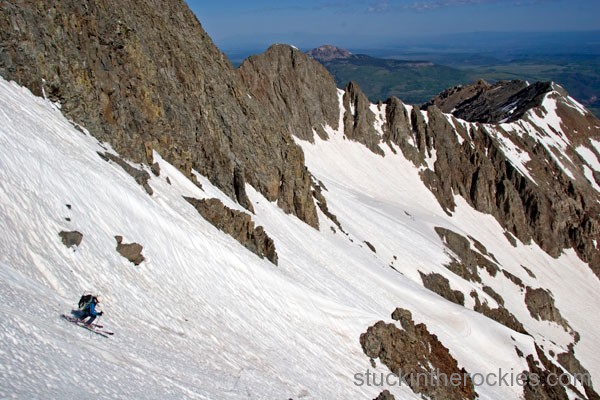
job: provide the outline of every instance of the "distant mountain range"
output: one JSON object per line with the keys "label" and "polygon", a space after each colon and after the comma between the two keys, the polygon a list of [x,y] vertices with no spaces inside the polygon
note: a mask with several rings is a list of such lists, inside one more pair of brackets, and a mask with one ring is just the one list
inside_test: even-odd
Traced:
{"label": "distant mountain range", "polygon": [[334,77],[338,86],[343,87],[350,81],[356,81],[372,102],[382,101],[391,96],[395,96],[410,104],[423,104],[446,88],[458,85],[466,85],[481,79],[491,82],[502,80],[523,79],[533,82],[538,81],[556,81],[568,90],[570,94],[598,116],[600,111],[600,57],[593,55],[555,55],[530,53],[526,56],[519,53],[512,54],[512,58],[496,58],[488,53],[468,53],[448,51],[431,52],[432,50],[421,52],[402,51],[374,52],[378,57],[361,54],[355,54],[345,49],[330,45],[326,45],[307,51],[307,54],[324,65]]}
{"label": "distant mountain range", "polygon": [[398,60],[372,57],[364,54],[353,54],[348,50],[331,45],[325,45],[306,52],[307,54],[324,65],[334,77],[338,86],[342,87],[351,81],[357,82],[370,100],[375,102],[386,99],[391,96],[395,96],[410,104],[420,104],[426,102],[446,88],[470,82],[468,74],[456,68],[436,64],[430,61],[412,60]]}

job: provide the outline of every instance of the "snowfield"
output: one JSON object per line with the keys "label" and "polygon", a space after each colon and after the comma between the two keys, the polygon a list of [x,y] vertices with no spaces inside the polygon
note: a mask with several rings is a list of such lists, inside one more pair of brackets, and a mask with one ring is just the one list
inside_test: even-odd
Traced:
{"label": "snowfield", "polygon": [[[495,278],[481,271],[483,282],[504,297],[507,307],[534,337],[519,334],[471,310],[474,303],[469,294],[474,289],[494,307],[496,302],[481,291],[481,285],[462,280],[443,266],[451,259],[433,227],[441,226],[478,240],[496,257],[501,267],[522,279],[527,286],[549,288],[562,315],[582,337],[574,352],[593,377],[600,380],[600,313],[600,284],[589,268],[570,250],[555,260],[534,244],[512,247],[496,220],[472,209],[459,197],[455,214],[448,216],[420,180],[418,170],[400,154],[383,147],[385,158],[343,137],[343,125],[337,132],[329,128],[329,141],[301,142],[310,172],[325,185],[324,195],[347,235],[320,213],[320,232],[282,211],[248,185],[247,190],[256,212],[253,218],[273,238],[279,257],[278,267],[258,257],[204,220],[182,196],[221,199],[228,207],[242,209],[200,174],[201,189],[155,153],[162,174],[148,181],[155,193],[151,197],[121,167],[98,156],[97,152],[115,152],[65,119],[55,105],[0,77],[0,398],[228,399],[371,399],[387,388],[399,399],[420,399],[406,386],[382,387],[358,386],[354,375],[368,371],[389,372],[378,361],[375,370],[359,344],[359,336],[378,320],[392,322],[390,315],[397,306],[410,310],[416,322],[424,322],[465,369],[472,373],[527,370],[527,363],[515,352],[515,345],[526,354],[535,354],[534,339],[548,351],[565,352],[573,337],[557,324],[533,319],[525,306],[522,290],[499,273]],[[59,318],[73,308],[84,290],[99,291],[103,297],[101,324],[116,334],[108,340]],[[452,289],[465,293],[466,308],[451,303],[423,287],[419,273],[438,272],[449,279]],[[146,260],[137,267],[117,253],[115,235],[143,245]],[[519,399],[523,393],[519,386],[477,386],[480,399]],[[83,233],[83,242],[78,248],[65,248],[58,232],[75,230]]]}

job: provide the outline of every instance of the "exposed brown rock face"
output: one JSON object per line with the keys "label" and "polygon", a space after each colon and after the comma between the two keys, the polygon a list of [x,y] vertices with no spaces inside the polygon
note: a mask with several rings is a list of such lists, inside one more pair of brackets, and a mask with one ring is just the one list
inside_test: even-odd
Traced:
{"label": "exposed brown rock face", "polygon": [[475,301],[474,311],[478,312],[491,319],[515,331],[524,334],[528,334],[521,322],[507,309],[501,304],[496,308],[491,308],[486,301],[481,302],[476,292],[474,290],[471,294]]}
{"label": "exposed brown rock face", "polygon": [[364,241],[365,244],[369,249],[370,250],[374,253],[377,253],[375,246],[371,243],[367,241]]}
{"label": "exposed brown rock face", "polygon": [[483,286],[482,290],[496,301],[499,305],[504,306],[505,303],[503,298],[502,298],[500,294],[499,294],[490,287],[488,286]]}
{"label": "exposed brown rock face", "polygon": [[478,268],[485,268],[490,275],[495,276],[499,271],[498,265],[494,262],[488,259],[488,257],[493,258],[485,249],[484,252],[487,256],[471,248],[471,244],[468,239],[461,235],[448,229],[440,227],[435,227],[436,231],[446,246],[458,259],[452,256],[453,261],[445,267],[464,279],[473,282],[481,282],[481,278],[479,275]]}
{"label": "exposed brown rock face", "polygon": [[267,235],[262,226],[256,227],[250,215],[227,207],[219,199],[205,199],[201,200],[187,197],[185,199],[196,208],[197,211],[208,221],[216,227],[234,238],[248,249],[262,258],[266,258],[277,266],[278,258],[273,240]]}
{"label": "exposed brown rock face", "polygon": [[61,238],[62,242],[65,246],[70,248],[74,246],[78,247],[81,243],[84,235],[77,231],[62,231],[58,234]]}
{"label": "exposed brown rock face", "polygon": [[[409,310],[397,309],[391,316],[400,322],[403,329],[398,328],[395,324],[387,324],[381,321],[368,328],[367,332],[361,335],[360,340],[363,350],[367,356],[373,359],[377,358],[395,374],[400,374],[408,378],[404,384],[408,384],[415,393],[421,394],[433,400],[473,399],[477,398],[472,381],[464,369],[459,369],[456,361],[435,335],[431,334],[423,323],[415,325]],[[437,370],[442,374],[449,377],[453,374],[465,378],[460,385],[454,386],[450,384],[446,385],[439,382],[435,383],[424,378]]]}
{"label": "exposed brown rock face", "polygon": [[26,86],[39,95],[45,78],[45,91],[50,99],[61,102],[64,113],[87,128],[95,136],[110,143],[122,156],[138,162],[152,162],[147,159],[148,150],[153,149],[189,176],[193,167],[234,198],[234,168],[239,167],[244,174],[244,180],[288,212],[294,214],[314,227],[319,226],[311,193],[310,176],[305,169],[302,151],[293,141],[284,122],[274,124],[263,104],[249,97],[249,90],[223,54],[216,48],[184,1],[136,0],[89,2],[71,0],[49,1],[19,0],[3,3],[0,15],[0,75]]}
{"label": "exposed brown rock face", "polygon": [[452,290],[450,286],[449,280],[441,275],[436,273],[432,273],[427,275],[419,271],[424,286],[428,289],[436,293],[442,297],[454,303],[464,306],[464,302],[465,298],[463,293],[457,290]]}
{"label": "exposed brown rock face", "polygon": [[119,157],[107,152],[102,154],[98,153],[104,160],[114,162],[118,165],[124,170],[131,176],[132,176],[137,183],[144,188],[144,189],[149,195],[153,195],[153,190],[149,184],[150,176],[147,172],[136,168],[129,165],[126,161]]}
{"label": "exposed brown rock face", "polygon": [[555,322],[564,327],[564,329],[568,331],[570,327],[567,321],[562,316],[556,305],[555,307],[554,299],[549,291],[541,288],[534,289],[530,287],[527,287],[525,295],[525,302],[532,317],[538,320],[549,321]]}
{"label": "exposed brown rock face", "polygon": [[[581,166],[573,163],[581,159],[573,149],[580,144],[589,147],[589,138],[600,140],[600,122],[589,113],[583,115],[565,98],[562,89],[554,85],[533,85],[536,98],[547,95],[556,100],[557,112],[563,123],[563,128],[572,144],[562,154],[551,154],[530,135],[517,135],[501,125],[463,124],[454,119],[452,124],[436,105],[427,107],[428,121],[424,119],[419,110],[408,110],[399,100],[392,98],[387,101],[384,140],[398,145],[406,157],[418,166],[425,166],[425,160],[435,149],[436,157],[434,170],[424,169],[421,174],[423,181],[432,191],[442,206],[450,213],[455,209],[454,195],[458,194],[479,211],[493,215],[506,230],[525,243],[534,241],[552,256],[558,257],[565,248],[574,248],[582,259],[589,264],[596,275],[600,276],[600,255],[593,242],[600,242],[600,197],[583,175]],[[505,144],[497,138],[499,134],[517,148],[527,152],[530,158],[526,165],[535,182],[525,176],[514,166],[505,153]],[[533,107],[539,100],[531,101],[530,87],[518,95],[525,98],[522,118],[530,120],[533,113],[542,119],[548,110]],[[553,156],[561,158],[574,177],[573,180],[552,160]],[[490,111],[492,106],[484,100],[477,109]],[[541,138],[553,133],[541,131],[534,133]],[[481,90],[475,85],[471,90],[477,92]],[[445,108],[455,103],[442,103]],[[466,98],[473,97],[472,92]]]}
{"label": "exposed brown rock face", "polygon": [[323,138],[328,138],[322,127],[326,124],[337,130],[339,121],[339,107],[336,86],[328,71],[319,63],[293,47],[285,45],[273,45],[263,54],[252,56],[243,62],[239,69],[242,79],[250,89],[252,96],[268,110],[273,111],[272,122],[282,126],[289,134],[305,140],[314,141],[313,129]]}
{"label": "exposed brown rock face", "polygon": [[445,91],[425,104],[422,108],[427,109],[430,105],[435,105],[445,113],[450,113],[459,118],[472,122],[494,123],[515,121],[522,117],[526,111],[541,104],[544,96],[551,88],[551,82],[537,82],[531,85],[524,81],[519,80],[507,81],[501,81],[491,85],[481,80],[471,85],[454,87]]}
{"label": "exposed brown rock face", "polygon": [[[473,282],[482,283],[478,268],[485,268],[490,275],[495,276],[500,270],[499,266],[494,262],[495,258],[493,254],[488,252],[484,245],[471,236],[475,249],[471,249],[471,243],[466,237],[445,228],[435,227],[436,231],[446,246],[458,259],[452,256],[453,260],[445,267],[464,279]],[[470,295],[474,298],[475,302],[474,310],[503,325],[520,333],[527,333],[523,325],[504,305],[504,299],[489,286],[485,286],[481,289],[500,305],[496,308],[490,307],[486,301],[481,302],[476,291],[472,291]],[[445,298],[458,304],[464,305],[464,296],[462,292],[451,290],[448,280],[437,274],[431,274],[426,277],[421,273],[424,286]],[[522,285],[522,280],[502,269],[505,276],[516,284]]]}
{"label": "exposed brown rock face", "polygon": [[[569,399],[564,386],[560,384],[556,384],[556,378],[565,373],[565,371],[552,362],[536,344],[537,355],[540,361],[535,360],[534,355],[529,355],[526,359],[530,370],[524,372],[529,378],[524,388],[525,400],[565,400]],[[576,393],[579,398],[588,398],[592,399],[594,397],[587,397],[580,393],[573,385],[568,385],[569,389]]]}
{"label": "exposed brown rock face", "polygon": [[394,396],[387,390],[385,390],[379,394],[377,398],[373,399],[374,400],[395,400],[395,396]]}
{"label": "exposed brown rock face", "polygon": [[313,195],[319,208],[323,213],[326,216],[343,232],[344,232],[343,228],[336,215],[329,210],[327,202],[323,194],[323,191],[328,191],[325,187],[322,182],[313,179],[313,188],[314,186]]}
{"label": "exposed brown rock face", "polygon": [[[392,97],[386,101],[386,123],[384,126],[384,132],[383,141],[389,144],[393,143],[398,145],[406,158],[418,166],[424,165],[423,154],[421,150],[427,148],[426,143],[429,137],[426,127],[425,121],[422,115],[414,109],[408,110],[404,103],[396,97]],[[418,142],[418,145],[413,144]]]}
{"label": "exposed brown rock face", "polygon": [[245,184],[245,180],[243,171],[239,167],[234,169],[234,188],[235,196],[239,204],[254,214],[254,209],[250,200],[246,193]]}
{"label": "exposed brown rock face", "polygon": [[142,254],[143,248],[144,247],[137,243],[123,243],[123,236],[115,236],[117,243],[117,251],[124,257],[137,266],[143,262],[145,258]]}
{"label": "exposed brown rock face", "polygon": [[502,270],[503,275],[508,279],[514,284],[518,286],[522,289],[524,290],[525,289],[525,285],[522,280],[522,279],[516,276],[505,270]]}
{"label": "exposed brown rock face", "polygon": [[151,165],[151,170],[154,175],[158,177],[159,175],[160,177],[160,164],[157,162],[156,162]]}
{"label": "exposed brown rock face", "polygon": [[576,377],[576,379],[580,381],[583,386],[588,399],[593,400],[600,400],[600,395],[594,390],[591,376],[586,368],[585,369],[576,357],[574,350],[573,345],[569,345],[569,352],[562,353],[557,355],[557,359],[561,366]]}
{"label": "exposed brown rock face", "polygon": [[347,138],[363,144],[372,151],[377,154],[384,155],[383,151],[379,146],[381,139],[374,127],[375,117],[369,108],[371,103],[356,82],[350,82],[346,87],[343,99],[344,111],[344,133]]}

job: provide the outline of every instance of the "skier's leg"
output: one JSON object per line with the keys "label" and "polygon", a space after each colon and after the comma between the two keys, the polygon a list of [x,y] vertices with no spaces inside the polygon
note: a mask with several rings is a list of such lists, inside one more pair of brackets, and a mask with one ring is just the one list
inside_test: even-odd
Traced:
{"label": "skier's leg", "polygon": [[95,316],[91,316],[89,320],[86,323],[86,325],[91,325],[93,322],[97,317]]}

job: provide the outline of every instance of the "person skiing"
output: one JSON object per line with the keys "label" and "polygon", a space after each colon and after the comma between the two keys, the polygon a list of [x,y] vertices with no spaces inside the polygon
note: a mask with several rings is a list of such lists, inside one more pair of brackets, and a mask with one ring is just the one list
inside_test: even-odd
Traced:
{"label": "person skiing", "polygon": [[[95,319],[99,316],[103,316],[103,311],[97,311],[96,308],[99,301],[99,296],[90,296],[89,301],[85,302],[81,308],[77,312],[75,316],[81,321],[85,323],[86,325],[91,326]],[[85,322],[85,319],[89,317],[89,321]],[[81,299],[80,302],[81,305]]]}

